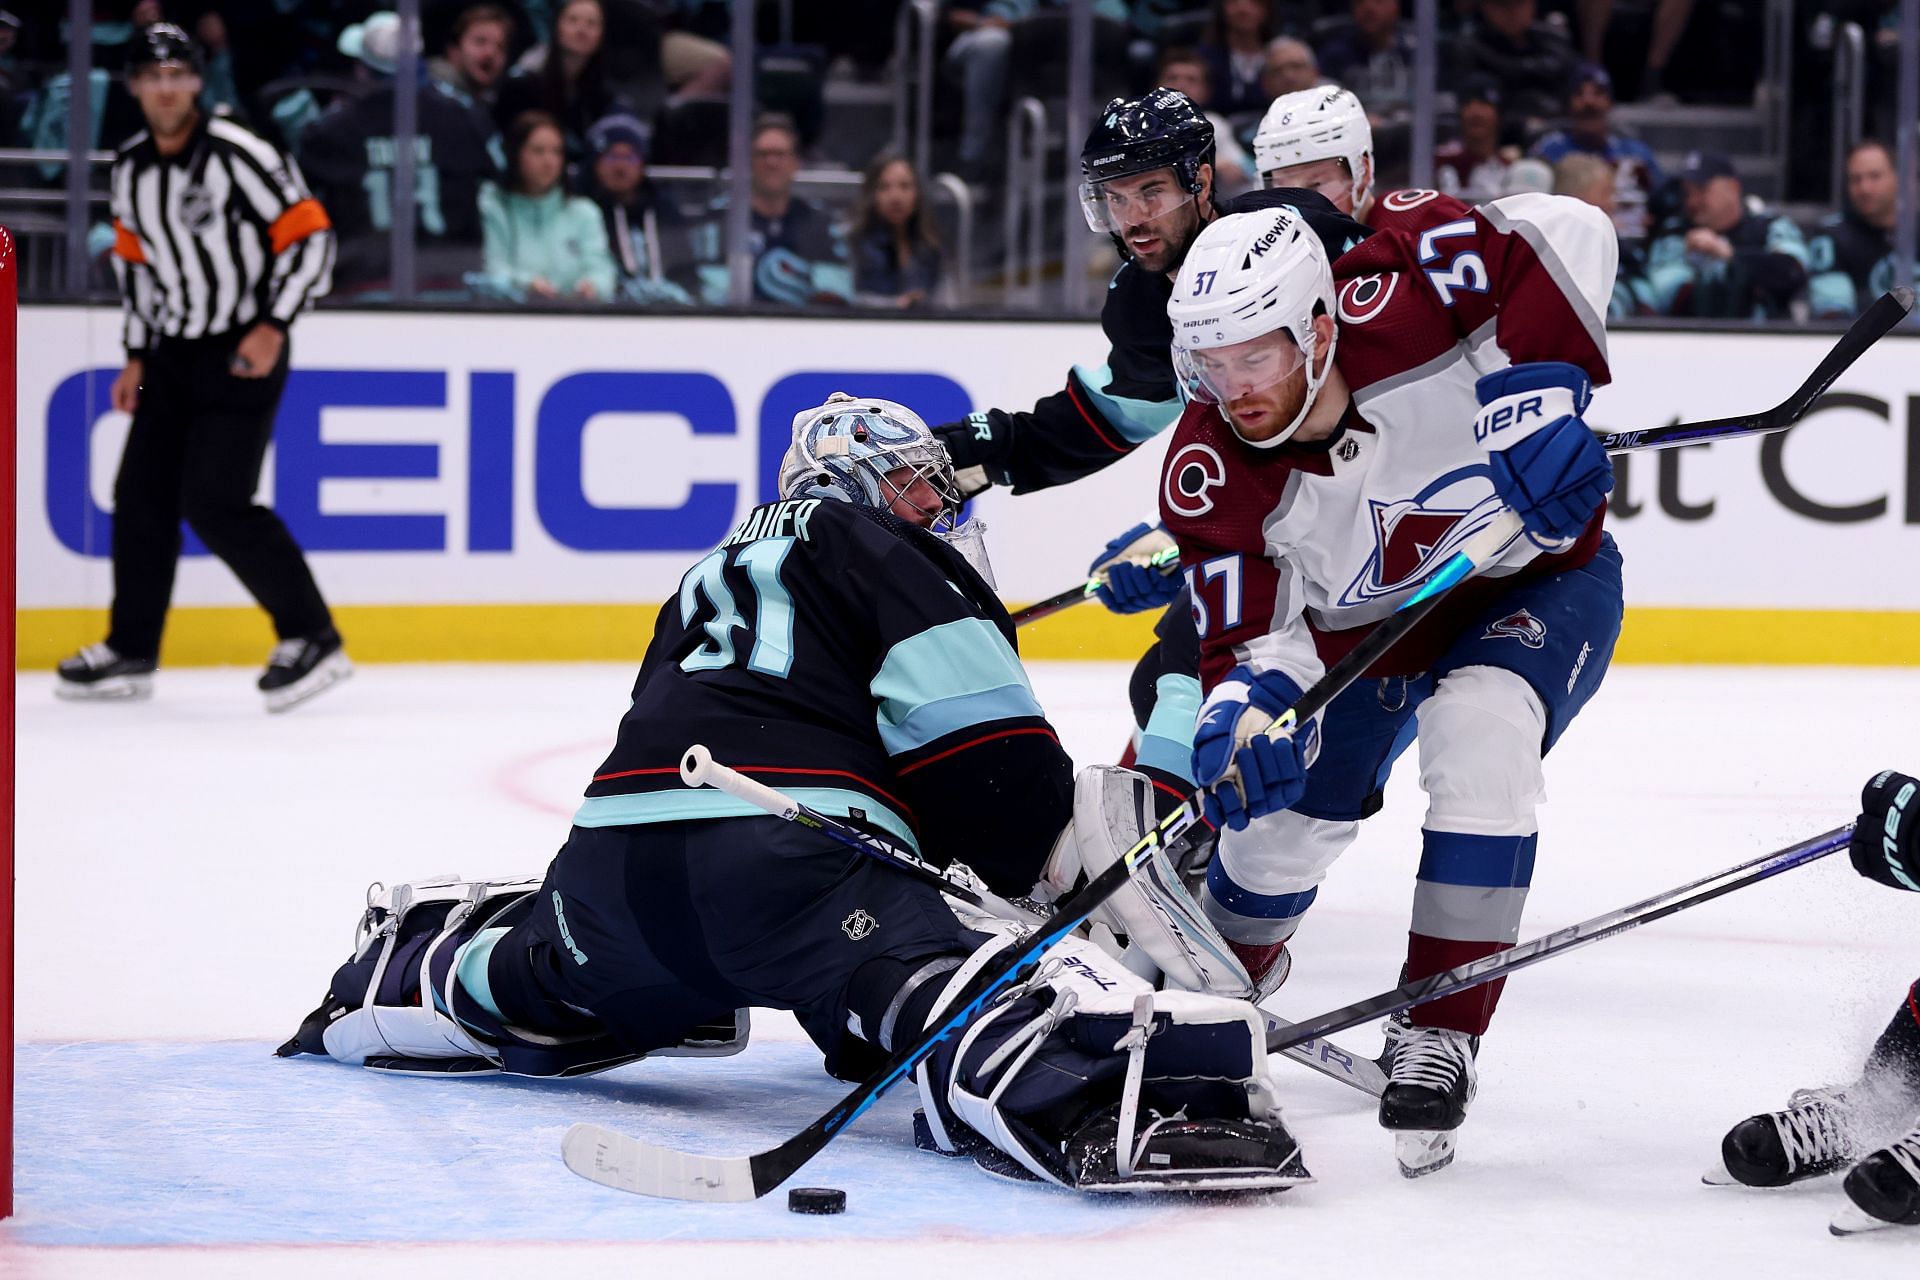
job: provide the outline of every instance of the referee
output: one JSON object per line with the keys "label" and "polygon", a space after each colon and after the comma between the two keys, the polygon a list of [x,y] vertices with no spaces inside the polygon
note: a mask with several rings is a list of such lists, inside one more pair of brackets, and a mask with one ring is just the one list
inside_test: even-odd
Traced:
{"label": "referee", "polygon": [[129,87],[149,126],[123,147],[111,175],[115,264],[124,297],[127,364],[112,386],[112,407],[133,416],[115,484],[112,553],[114,588],[109,636],[59,664],[56,694],[77,700],[149,696],[181,546],[183,518],[271,616],[279,640],[258,683],[270,711],[284,711],[351,673],[340,637],[297,543],[276,514],[253,500],[289,367],[288,327],[302,308],[329,288],[335,248],[329,221],[292,160],[245,128],[197,109],[202,70],[197,50],[179,26],[157,22],[136,34],[128,61]]}

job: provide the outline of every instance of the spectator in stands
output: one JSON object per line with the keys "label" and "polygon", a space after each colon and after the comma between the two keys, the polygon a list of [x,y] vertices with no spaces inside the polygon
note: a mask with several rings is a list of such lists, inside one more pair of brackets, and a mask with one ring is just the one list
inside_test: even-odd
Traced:
{"label": "spectator in stands", "polygon": [[852,224],[856,300],[860,305],[903,309],[923,308],[938,300],[945,260],[927,204],[920,177],[909,160],[894,153],[883,153],[867,167]]}
{"label": "spectator in stands", "polygon": [[1263,88],[1262,81],[1268,63],[1268,45],[1280,32],[1269,0],[1214,0],[1212,15],[1199,51],[1208,62],[1210,81],[1215,91],[1214,109],[1232,119],[1260,116],[1275,94]]}
{"label": "spectator in stands", "polygon": [[1650,297],[1660,313],[1681,316],[1775,320],[1791,316],[1807,282],[1808,251],[1799,229],[1788,219],[1748,206],[1740,178],[1724,155],[1691,152],[1680,175],[1684,192],[1683,213],[1665,223],[1648,250]]}
{"label": "spectator in stands", "polygon": [[1510,123],[1524,122],[1524,133],[1536,132],[1541,122],[1558,115],[1564,106],[1567,87],[1573,79],[1580,61],[1572,45],[1556,27],[1536,21],[1536,0],[1479,0],[1476,18],[1456,46],[1454,80],[1478,75],[1491,78],[1499,87],[1504,111]]}
{"label": "spectator in stands", "polygon": [[[824,210],[794,193],[800,163],[798,130],[789,117],[767,114],[754,122],[750,152],[751,202],[749,251],[753,260],[753,299],[796,307],[816,303],[845,303],[851,298],[853,282],[846,243]],[[716,198],[706,219],[693,230],[693,242],[702,300],[715,304],[728,301],[729,279],[726,256],[727,197]]]}
{"label": "spectator in stands", "polygon": [[1490,79],[1480,78],[1465,82],[1458,92],[1458,136],[1434,150],[1435,184],[1439,190],[1469,203],[1481,203],[1505,194],[1509,167],[1518,156],[1518,148],[1501,146],[1502,124],[1500,91]]}
{"label": "spectator in stands", "polygon": [[[1578,150],[1567,153],[1554,168],[1554,192],[1587,202],[1614,219],[1617,211],[1617,192],[1614,166],[1601,156]],[[1608,320],[1616,320],[1626,316],[1653,314],[1644,250],[1635,242],[1619,236],[1618,231],[1619,258],[1615,282],[1608,310]]]}
{"label": "spectator in stands", "polygon": [[506,134],[507,174],[504,188],[490,183],[481,190],[480,205],[484,229],[484,265],[479,287],[517,300],[554,299],[606,300],[613,296],[616,274],[599,211],[591,200],[572,196],[567,189],[564,139],[559,122],[546,112],[528,111],[511,123]]}
{"label": "spectator in stands", "polygon": [[618,281],[615,294],[620,300],[644,304],[671,303],[690,304],[692,299],[677,278],[691,270],[690,248],[687,244],[685,220],[675,202],[662,196],[647,177],[645,165],[650,130],[636,117],[621,114],[605,118],[595,124],[588,136],[594,155],[589,191],[599,208]]}
{"label": "spectator in stands", "polygon": [[1351,0],[1349,22],[1319,44],[1316,51],[1320,71],[1328,78],[1357,94],[1374,120],[1395,119],[1410,111],[1415,43],[1410,24],[1403,21],[1398,0]]}
{"label": "spectator in stands", "polygon": [[[387,289],[394,164],[394,72],[402,38],[399,18],[389,11],[343,29],[337,49],[356,61],[367,91],[341,100],[299,134],[297,159],[332,221],[338,238],[338,256],[334,270],[335,293]],[[439,92],[418,93],[414,199],[416,284],[422,292],[463,293],[465,275],[480,264],[482,239],[478,203],[480,186],[494,175],[486,122],[471,110]]]}
{"label": "spectator in stands", "polygon": [[1284,36],[1273,40],[1267,45],[1261,85],[1270,100],[1291,93],[1313,88],[1323,82],[1314,52],[1311,47],[1301,40]]}
{"label": "spectator in stands", "polygon": [[[1666,96],[1664,79],[1667,66],[1691,18],[1694,0],[1656,0],[1646,60],[1638,85],[1638,96],[1642,100]],[[1614,0],[1578,0],[1577,7],[1584,56],[1588,62],[1598,64],[1604,61],[1607,30],[1612,18]]]}
{"label": "spectator in stands", "polygon": [[1612,127],[1613,92],[1611,76],[1602,66],[1587,64],[1576,74],[1567,103],[1568,127],[1541,136],[1532,149],[1533,155],[1555,165],[1574,152],[1596,156],[1612,165],[1618,189],[1613,214],[1619,232],[1630,239],[1643,239],[1649,230],[1647,209],[1650,196],[1665,180],[1652,149],[1639,140],[1617,132]]}
{"label": "spectator in stands", "polygon": [[25,142],[20,126],[23,104],[28,97],[31,87],[29,76],[16,51],[22,25],[19,17],[4,9],[0,9],[0,145],[17,146]]}
{"label": "spectator in stands", "polygon": [[605,66],[605,12],[600,0],[563,0],[554,10],[551,41],[531,49],[500,88],[495,107],[495,123],[504,130],[528,110],[542,110],[559,122],[564,134],[568,163],[584,164],[589,157],[586,136],[593,123],[607,115],[633,109],[609,86]]}
{"label": "spectator in stands", "polygon": [[443,56],[429,60],[428,71],[434,83],[444,92],[468,106],[491,113],[499,95],[513,32],[512,14],[496,3],[482,3],[463,10],[450,28]]}
{"label": "spectator in stands", "polygon": [[1214,164],[1214,185],[1219,194],[1225,197],[1238,195],[1259,185],[1252,160],[1236,139],[1228,121],[1217,112],[1210,110],[1211,88],[1208,62],[1196,50],[1176,48],[1167,50],[1160,58],[1156,82],[1158,86],[1181,91],[1202,111],[1215,130],[1216,156]]}
{"label": "spectator in stands", "polygon": [[1852,146],[1845,160],[1846,208],[1826,217],[1809,243],[1810,270],[1809,297],[1814,316],[1851,316],[1895,285],[1894,232],[1897,215],[1897,169],[1891,149],[1877,139],[1863,139]]}

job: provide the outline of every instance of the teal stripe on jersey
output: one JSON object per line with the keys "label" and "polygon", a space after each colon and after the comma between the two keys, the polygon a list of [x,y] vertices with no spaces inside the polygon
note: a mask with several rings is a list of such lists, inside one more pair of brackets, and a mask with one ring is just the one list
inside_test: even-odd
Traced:
{"label": "teal stripe on jersey", "polygon": [[1016,654],[995,626],[984,619],[971,618],[938,625],[898,643],[886,655],[869,687],[880,705],[875,719],[882,743],[890,755],[902,754],[959,730],[1001,720],[1044,716]]}
{"label": "teal stripe on jersey", "polygon": [[1136,750],[1136,763],[1165,771],[1194,786],[1192,772],[1193,740],[1202,699],[1199,681],[1194,677],[1168,672],[1155,680],[1156,702]]}
{"label": "teal stripe on jersey", "polygon": [[1111,384],[1113,376],[1110,366],[1104,364],[1096,368],[1076,365],[1073,370],[1101,413],[1130,443],[1139,444],[1175,423],[1179,418],[1184,407],[1178,396],[1162,401],[1146,401],[1108,394],[1105,389]]}
{"label": "teal stripe on jersey", "polygon": [[[593,828],[708,819],[768,815],[760,808],[710,788],[588,797],[573,816],[574,825]],[[893,810],[871,796],[840,788],[781,788],[785,795],[819,812],[844,817],[859,809],[867,821],[892,835],[917,854],[919,846],[912,830]]]}
{"label": "teal stripe on jersey", "polygon": [[505,1018],[492,996],[488,974],[488,963],[494,947],[510,930],[504,927],[484,929],[477,937],[462,947],[454,965],[455,977],[461,989],[493,1017],[504,1022]]}

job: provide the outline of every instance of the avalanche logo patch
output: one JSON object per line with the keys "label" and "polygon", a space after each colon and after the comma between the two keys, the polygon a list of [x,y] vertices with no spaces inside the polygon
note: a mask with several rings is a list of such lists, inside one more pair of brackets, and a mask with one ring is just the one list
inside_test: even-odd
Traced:
{"label": "avalanche logo patch", "polygon": [[1344,323],[1358,324],[1363,323],[1382,313],[1393,296],[1399,278],[1397,273],[1378,273],[1350,280],[1343,285],[1337,296],[1338,318]]}
{"label": "avalanche logo patch", "polygon": [[1434,571],[1491,521],[1499,509],[1499,500],[1486,490],[1486,467],[1476,464],[1444,475],[1410,499],[1387,502],[1368,499],[1375,545],[1361,571],[1334,602],[1340,608],[1353,608],[1411,588]]}
{"label": "avalanche logo patch", "polygon": [[1210,512],[1215,504],[1210,491],[1224,485],[1227,478],[1223,460],[1214,448],[1202,443],[1189,443],[1173,455],[1166,464],[1163,483],[1163,500],[1168,509],[1181,517],[1196,518]]}
{"label": "avalanche logo patch", "polygon": [[[1543,649],[1547,634],[1547,626],[1525,609],[1521,609],[1497,621],[1487,628],[1481,639],[1511,638],[1519,641],[1528,648]],[[1577,678],[1578,670],[1577,666],[1573,675]],[[1583,651],[1581,655],[1582,662],[1586,655]]]}
{"label": "avalanche logo patch", "polygon": [[853,941],[858,942],[873,933],[877,927],[877,920],[861,908],[856,908],[842,923],[842,931]]}
{"label": "avalanche logo patch", "polygon": [[1429,189],[1404,189],[1389,193],[1381,199],[1381,204],[1386,210],[1394,212],[1406,212],[1438,198],[1440,192]]}

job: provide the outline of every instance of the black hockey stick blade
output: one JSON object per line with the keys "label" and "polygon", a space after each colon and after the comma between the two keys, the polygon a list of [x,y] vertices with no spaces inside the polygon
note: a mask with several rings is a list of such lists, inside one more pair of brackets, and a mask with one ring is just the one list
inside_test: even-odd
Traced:
{"label": "black hockey stick blade", "polygon": [[1127,881],[1137,863],[1162,846],[1175,860],[1201,825],[1196,804],[1190,802],[1172,812],[1115,863],[1059,904],[1054,914],[1025,939],[996,958],[974,979],[972,998],[946,1011],[916,1042],[895,1053],[884,1066],[801,1132],[771,1149],[748,1156],[715,1157],[670,1150],[594,1124],[574,1124],[563,1138],[562,1155],[568,1169],[596,1183],[637,1194],[691,1201],[738,1202],[756,1199],[782,1184],[948,1038],[958,1032],[999,993],[1015,982],[1046,950],[1078,926]]}
{"label": "black hockey stick blade", "polygon": [[1475,961],[1404,984],[1395,989],[1268,1034],[1268,1052],[1281,1052],[1290,1046],[1314,1040],[1504,977],[1515,971],[1690,908],[1846,848],[1854,826],[1850,824],[1616,910],[1564,928]]}
{"label": "black hockey stick blade", "polygon": [[1883,295],[1862,312],[1801,386],[1784,401],[1762,413],[1602,435],[1598,438],[1609,453],[1655,450],[1745,435],[1771,433],[1792,426],[1805,416],[1839,376],[1878,340],[1900,324],[1914,310],[1916,296],[1913,287],[1900,286]]}

